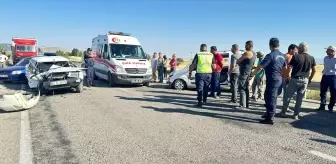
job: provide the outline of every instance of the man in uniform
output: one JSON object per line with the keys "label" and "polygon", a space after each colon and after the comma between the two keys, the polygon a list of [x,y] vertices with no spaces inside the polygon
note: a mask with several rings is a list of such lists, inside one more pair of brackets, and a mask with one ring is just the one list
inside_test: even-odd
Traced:
{"label": "man in uniform", "polygon": [[[255,101],[262,99],[262,98],[264,95],[263,91],[264,89],[264,71],[263,69],[259,71],[254,78],[252,85],[252,95],[251,99]],[[260,51],[258,52],[257,53],[258,60],[258,64],[259,66],[264,57],[264,52]]]}
{"label": "man in uniform", "polygon": [[266,87],[265,94],[266,112],[264,116],[261,116],[265,119],[260,121],[260,123],[267,124],[274,124],[273,120],[276,113],[277,100],[278,94],[278,90],[282,83],[282,79],[281,74],[282,69],[286,67],[286,64],[284,54],[279,51],[279,40],[276,38],[271,38],[269,42],[269,48],[270,46],[271,53],[267,54],[260,64],[253,72],[251,75],[250,79],[256,75],[261,69],[265,69],[266,79]]}
{"label": "man in uniform", "polygon": [[248,108],[249,90],[249,77],[251,73],[254,63],[256,59],[256,54],[257,53],[253,52],[253,42],[251,41],[247,41],[245,45],[246,52],[238,59],[236,63],[239,65],[239,69],[240,73],[238,81],[238,88],[240,95],[240,107],[244,108]]}
{"label": "man in uniform", "polygon": [[202,107],[202,105],[206,103],[207,99],[210,82],[211,82],[212,70],[216,68],[216,66],[214,58],[212,53],[208,52],[207,53],[207,48],[206,44],[202,44],[200,47],[200,52],[197,53],[194,58],[192,63],[189,68],[189,79],[190,79],[192,71],[196,70],[196,80],[197,96],[198,102],[197,107]]}

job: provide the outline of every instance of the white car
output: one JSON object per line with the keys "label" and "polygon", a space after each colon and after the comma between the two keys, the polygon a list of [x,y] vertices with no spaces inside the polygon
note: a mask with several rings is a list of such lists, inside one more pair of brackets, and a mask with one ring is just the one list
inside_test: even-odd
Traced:
{"label": "white car", "polygon": [[28,80],[28,84],[31,89],[37,89],[39,88],[42,93],[46,90],[53,90],[67,88],[74,88],[78,92],[82,92],[83,88],[83,72],[84,68],[80,68],[71,63],[67,58],[60,56],[37,56],[30,59],[29,63],[26,67],[26,76]]}
{"label": "white car", "polygon": [[[191,62],[187,64],[185,68],[182,69],[171,73],[167,82],[170,87],[170,88],[180,90],[187,89],[191,89],[196,88],[196,84],[195,77],[196,71],[193,71],[191,77],[191,79],[188,78],[189,74],[189,67],[191,63]],[[224,59],[225,63],[229,63],[222,69],[221,73],[220,80],[221,85],[229,85],[229,76],[228,69],[230,65],[230,61],[232,52],[230,51],[222,51],[221,53]]]}

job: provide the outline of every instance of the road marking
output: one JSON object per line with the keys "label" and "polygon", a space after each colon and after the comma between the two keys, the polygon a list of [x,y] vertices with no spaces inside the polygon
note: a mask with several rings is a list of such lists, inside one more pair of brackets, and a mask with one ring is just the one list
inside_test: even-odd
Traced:
{"label": "road marking", "polygon": [[32,159],[33,153],[32,155],[32,150],[30,130],[29,114],[28,110],[26,110],[21,112],[21,121],[20,140],[20,164],[31,164],[33,163]]}
{"label": "road marking", "polygon": [[310,151],[308,152],[312,154],[323,158],[326,159],[336,162],[336,157],[335,157],[322,153],[321,152],[312,150],[313,151]]}

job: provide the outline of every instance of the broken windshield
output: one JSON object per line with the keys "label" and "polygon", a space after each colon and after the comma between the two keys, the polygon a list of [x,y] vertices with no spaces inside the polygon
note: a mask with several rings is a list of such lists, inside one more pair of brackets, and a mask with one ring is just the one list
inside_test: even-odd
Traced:
{"label": "broken windshield", "polygon": [[51,69],[57,68],[60,67],[70,67],[70,66],[69,62],[65,61],[62,61],[58,62],[48,62],[40,63],[38,64],[38,68],[40,71],[41,72],[45,72],[50,70]]}
{"label": "broken windshield", "polygon": [[111,58],[127,58],[142,59],[146,59],[146,56],[141,46],[137,45],[133,45],[115,44],[110,44],[110,50]]}

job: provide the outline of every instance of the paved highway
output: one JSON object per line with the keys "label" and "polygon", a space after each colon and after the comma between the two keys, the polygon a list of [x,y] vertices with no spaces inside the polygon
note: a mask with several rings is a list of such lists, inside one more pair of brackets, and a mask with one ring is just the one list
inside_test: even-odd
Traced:
{"label": "paved highway", "polygon": [[[198,109],[193,107],[196,101],[195,91],[177,91],[166,89],[160,84],[153,84],[149,87],[131,87],[109,88],[100,81],[97,87],[87,88],[80,94],[67,91],[56,92],[55,95],[44,96],[37,106],[27,111],[7,113],[3,111],[0,114],[0,158],[2,164],[25,163],[66,163],[101,164],[128,163],[161,164],[172,163],[176,164],[197,163],[256,163],[260,164],[281,163],[307,163],[311,164],[336,163],[336,115],[323,112],[316,113],[312,108],[316,108],[318,104],[305,102],[303,107],[304,115],[302,119],[297,121],[287,118],[277,119],[274,126],[258,124],[258,120],[264,111],[262,103],[253,103],[251,110],[235,110],[233,104],[228,104],[229,95],[225,94],[220,100],[210,99],[210,103],[203,109]],[[21,88],[16,85],[6,85],[13,89]]]}

